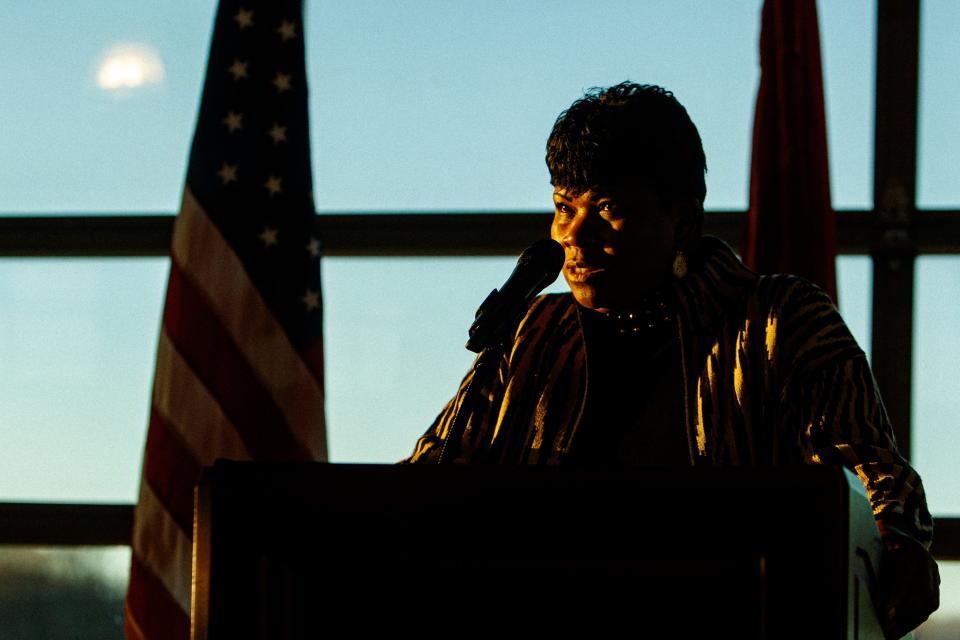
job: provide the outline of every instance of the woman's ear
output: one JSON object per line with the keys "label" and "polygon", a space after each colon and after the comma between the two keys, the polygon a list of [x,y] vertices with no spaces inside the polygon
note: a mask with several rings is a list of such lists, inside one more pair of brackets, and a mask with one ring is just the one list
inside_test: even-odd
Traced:
{"label": "woman's ear", "polygon": [[675,235],[678,247],[688,247],[700,236],[701,216],[701,203],[696,197],[682,197],[672,201],[671,212],[675,221]]}

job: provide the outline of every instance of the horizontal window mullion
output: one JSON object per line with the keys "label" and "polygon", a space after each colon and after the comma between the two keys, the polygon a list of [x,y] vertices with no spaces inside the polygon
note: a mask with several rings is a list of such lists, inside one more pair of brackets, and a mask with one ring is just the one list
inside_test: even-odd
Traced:
{"label": "horizontal window mullion", "polygon": [[[418,256],[515,255],[535,239],[547,233],[550,214],[534,212],[391,213],[333,213],[317,215],[317,228],[327,256]],[[171,214],[145,215],[0,216],[0,257],[80,257],[167,256],[174,218]],[[918,212],[913,218],[912,239],[916,252],[926,254],[960,253],[960,210]],[[866,254],[883,243],[886,229],[875,224],[874,218],[863,211],[839,211],[838,216],[838,251],[843,254]],[[711,211],[705,216],[704,231],[722,238],[734,246],[738,245],[744,211]]]}
{"label": "horizontal window mullion", "polygon": [[0,503],[0,544],[59,545],[129,545],[132,528],[134,506],[129,504],[64,504],[42,503]]}

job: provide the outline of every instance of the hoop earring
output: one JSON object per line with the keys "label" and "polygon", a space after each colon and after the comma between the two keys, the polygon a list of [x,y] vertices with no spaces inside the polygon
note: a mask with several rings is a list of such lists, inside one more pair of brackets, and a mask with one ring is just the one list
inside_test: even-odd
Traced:
{"label": "hoop earring", "polygon": [[672,270],[675,277],[679,279],[684,278],[688,270],[688,265],[683,252],[679,250],[676,253],[672,266]]}

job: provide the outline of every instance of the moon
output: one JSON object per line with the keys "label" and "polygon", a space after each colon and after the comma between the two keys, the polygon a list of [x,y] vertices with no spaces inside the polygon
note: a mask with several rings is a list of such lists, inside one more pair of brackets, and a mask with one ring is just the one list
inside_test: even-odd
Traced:
{"label": "moon", "polygon": [[164,66],[158,51],[152,46],[142,43],[122,43],[113,46],[104,54],[98,66],[97,77],[97,85],[105,90],[111,91],[136,88],[146,85],[162,83],[164,76]]}

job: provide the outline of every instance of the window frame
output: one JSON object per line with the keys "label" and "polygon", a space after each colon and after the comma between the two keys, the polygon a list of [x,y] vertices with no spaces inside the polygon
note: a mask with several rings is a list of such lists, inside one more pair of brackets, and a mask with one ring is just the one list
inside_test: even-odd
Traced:
{"label": "window frame", "polygon": [[[916,210],[917,138],[920,0],[878,0],[873,211],[855,210],[837,212],[839,254],[871,254],[874,263],[873,284],[872,354],[874,373],[884,393],[902,452],[910,458],[914,271],[916,256],[923,254],[960,254],[960,209]],[[499,212],[448,213],[352,212],[317,215],[317,230],[327,256],[426,256],[515,255],[533,239],[543,235],[551,215],[541,212]],[[54,257],[167,256],[175,216],[170,214],[78,215],[59,214],[52,216],[0,216],[0,257]],[[134,505],[0,503],[0,543],[27,544],[129,544]],[[941,559],[960,559],[960,518],[938,518],[933,554]],[[741,211],[709,212],[705,219],[705,231],[737,246],[745,213]],[[475,234],[477,228],[497,228],[497,234]]]}

